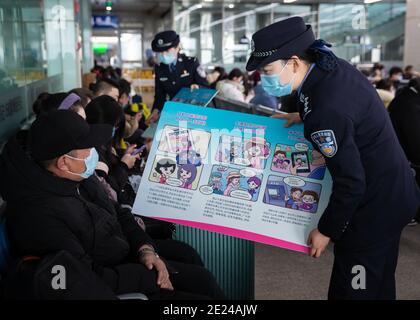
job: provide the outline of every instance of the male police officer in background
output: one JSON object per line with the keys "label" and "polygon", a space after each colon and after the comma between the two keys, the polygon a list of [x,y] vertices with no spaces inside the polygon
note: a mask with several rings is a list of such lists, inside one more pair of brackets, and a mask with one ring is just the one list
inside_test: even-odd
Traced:
{"label": "male police officer in background", "polygon": [[[293,113],[277,116],[287,120],[286,126],[303,121],[305,138],[312,143],[313,147],[324,155],[333,180],[333,190],[327,207],[321,217],[317,228],[309,234],[308,243],[311,247],[310,256],[319,257],[331,240],[335,242],[334,250],[335,258],[330,282],[329,299],[395,299],[395,273],[398,257],[399,242],[402,229],[413,217],[420,203],[420,194],[403,151],[399,144],[388,116],[375,90],[361,73],[345,61],[336,57],[325,42],[315,39],[311,26],[305,24],[302,18],[294,17],[275,23],[253,34],[252,53],[247,65],[247,71],[262,69],[261,79],[263,88],[273,96],[283,96],[296,92],[299,113]],[[353,272],[365,269],[366,273],[365,289],[355,286]]]}
{"label": "male police officer in background", "polygon": [[178,34],[174,31],[165,31],[156,34],[152,44],[153,51],[157,53],[158,63],[155,67],[155,97],[151,119],[152,122],[157,120],[159,113],[167,99],[167,95],[171,99],[175,96],[182,87],[187,87],[193,89],[199,88],[199,85],[207,86],[206,74],[204,68],[201,67],[197,58],[193,57],[188,57],[184,54],[180,54],[180,39]]}

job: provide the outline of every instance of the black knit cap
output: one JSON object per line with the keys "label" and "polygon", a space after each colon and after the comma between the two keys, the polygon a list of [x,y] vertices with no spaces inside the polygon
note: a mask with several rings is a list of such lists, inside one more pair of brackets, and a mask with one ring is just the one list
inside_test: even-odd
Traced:
{"label": "black knit cap", "polygon": [[29,136],[29,146],[30,152],[33,158],[39,161],[50,160],[61,156],[73,150],[86,149],[94,147],[98,147],[105,144],[111,139],[112,133],[112,126],[104,124],[89,125],[83,118],[73,111],[69,110],[58,110],[41,115],[35,120],[30,129]]}

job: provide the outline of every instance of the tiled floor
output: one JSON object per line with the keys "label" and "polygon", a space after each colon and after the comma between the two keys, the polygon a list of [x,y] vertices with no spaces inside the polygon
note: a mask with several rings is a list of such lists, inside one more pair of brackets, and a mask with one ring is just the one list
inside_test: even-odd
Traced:
{"label": "tiled floor", "polygon": [[[327,295],[329,279],[333,260],[332,247],[330,246],[320,259],[313,259],[306,255],[279,248],[261,244],[256,244],[256,276],[255,299],[326,299]],[[413,227],[406,227],[401,238],[399,262],[396,275],[397,283],[397,299],[415,299],[420,300],[420,225]]]}

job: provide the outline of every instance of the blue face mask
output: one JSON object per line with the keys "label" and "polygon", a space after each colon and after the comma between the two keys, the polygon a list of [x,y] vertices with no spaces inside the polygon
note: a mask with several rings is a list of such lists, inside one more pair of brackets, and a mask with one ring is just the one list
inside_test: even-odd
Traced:
{"label": "blue face mask", "polygon": [[169,65],[173,63],[176,59],[177,57],[175,53],[166,53],[168,54],[159,53],[158,55],[159,61],[165,64]]}
{"label": "blue face mask", "polygon": [[69,171],[68,172],[75,175],[81,176],[81,177],[86,179],[90,177],[94,172],[98,163],[99,159],[99,156],[95,148],[91,148],[90,153],[90,154],[87,158],[83,159],[74,157],[71,156],[66,154],[65,156],[75,160],[84,161],[85,165],[86,168],[84,172],[80,173],[76,173]]}
{"label": "blue face mask", "polygon": [[[285,96],[291,94],[293,89],[293,83],[295,75],[294,75],[292,79],[288,84],[284,85],[281,84],[279,80],[280,75],[275,74],[271,75],[267,75],[261,74],[261,84],[264,90],[270,95],[277,97]],[[281,74],[285,68],[287,64],[286,62],[286,64],[283,68],[280,73]]]}

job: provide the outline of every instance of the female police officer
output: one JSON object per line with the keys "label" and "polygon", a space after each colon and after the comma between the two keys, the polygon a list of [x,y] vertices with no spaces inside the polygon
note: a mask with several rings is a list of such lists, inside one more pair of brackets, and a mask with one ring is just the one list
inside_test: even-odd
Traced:
{"label": "female police officer", "polygon": [[295,92],[299,112],[278,116],[287,120],[286,126],[303,121],[305,138],[312,143],[313,147],[324,155],[333,180],[333,189],[328,205],[319,221],[318,228],[312,231],[308,238],[311,256],[319,257],[331,239],[335,244],[334,249],[335,257],[329,291],[329,299],[395,299],[395,270],[397,265],[399,241],[402,229],[413,217],[420,202],[420,196],[407,160],[399,144],[387,114],[375,90],[360,72],[345,61],[336,57],[323,40],[315,40],[311,25],[306,25],[301,17],[293,17],[271,25],[260,30],[253,35],[251,56],[247,64],[247,71],[262,69],[262,86],[269,93],[276,96],[283,96]]}
{"label": "female police officer", "polygon": [[180,39],[178,34],[174,31],[169,30],[158,33],[152,42],[152,50],[158,54],[158,63],[155,67],[155,97],[152,114],[152,121],[157,119],[159,113],[162,109],[167,97],[171,99],[175,96],[182,87],[187,87],[194,89],[202,85],[206,86],[207,84],[205,71],[200,65],[197,58],[192,57],[188,57],[184,54],[180,54]]}

